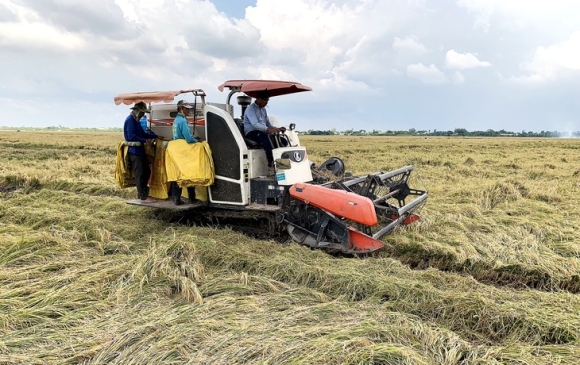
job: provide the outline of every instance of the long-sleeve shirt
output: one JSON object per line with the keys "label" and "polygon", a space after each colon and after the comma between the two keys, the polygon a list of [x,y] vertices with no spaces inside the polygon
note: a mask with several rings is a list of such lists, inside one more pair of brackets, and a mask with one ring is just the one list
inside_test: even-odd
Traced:
{"label": "long-sleeve shirt", "polygon": [[144,156],[146,155],[144,147],[147,139],[152,139],[157,138],[157,135],[153,133],[149,133],[145,132],[141,126],[139,121],[131,114],[126,118],[124,125],[124,135],[125,141],[132,142],[139,142],[142,144],[139,146],[129,146],[128,152],[136,155],[140,155]]}
{"label": "long-sleeve shirt", "polygon": [[256,103],[252,103],[246,110],[244,116],[244,132],[246,135],[250,132],[256,130],[263,132],[267,132],[267,128],[276,128],[269,120],[267,115],[266,108],[260,108]]}
{"label": "long-sleeve shirt", "polygon": [[199,141],[195,138],[194,138],[189,128],[187,120],[183,114],[178,113],[173,123],[172,130],[173,136],[173,140],[181,139],[185,139],[187,143],[196,143]]}
{"label": "long-sleeve shirt", "polygon": [[147,117],[145,116],[143,116],[140,121],[140,124],[143,129],[143,130],[147,131]]}

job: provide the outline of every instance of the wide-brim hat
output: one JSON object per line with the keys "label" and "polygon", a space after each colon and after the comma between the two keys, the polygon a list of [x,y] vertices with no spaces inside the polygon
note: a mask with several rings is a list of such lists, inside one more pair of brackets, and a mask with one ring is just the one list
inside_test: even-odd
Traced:
{"label": "wide-brim hat", "polygon": [[188,102],[184,100],[180,100],[179,102],[178,100],[177,107],[179,108],[184,107],[182,108],[192,109],[195,107]]}
{"label": "wide-brim hat", "polygon": [[144,102],[139,102],[135,104],[131,109],[135,110],[139,112],[149,113],[150,111],[147,106]]}
{"label": "wide-brim hat", "polygon": [[266,100],[270,98],[270,91],[266,90],[261,90],[256,93],[256,98],[266,99]]}

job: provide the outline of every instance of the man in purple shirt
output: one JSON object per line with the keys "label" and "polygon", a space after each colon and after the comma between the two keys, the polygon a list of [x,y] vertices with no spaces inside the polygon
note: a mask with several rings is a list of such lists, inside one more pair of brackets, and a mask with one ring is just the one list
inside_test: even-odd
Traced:
{"label": "man in purple shirt", "polygon": [[132,142],[128,149],[128,156],[135,176],[135,180],[138,196],[142,203],[154,203],[156,200],[148,196],[149,194],[148,181],[151,173],[144,146],[146,144],[151,144],[153,139],[159,138],[155,133],[146,133],[141,126],[140,121],[144,114],[150,112],[147,106],[144,102],[138,102],[132,108],[131,114],[126,119],[124,125],[124,137],[126,142]]}

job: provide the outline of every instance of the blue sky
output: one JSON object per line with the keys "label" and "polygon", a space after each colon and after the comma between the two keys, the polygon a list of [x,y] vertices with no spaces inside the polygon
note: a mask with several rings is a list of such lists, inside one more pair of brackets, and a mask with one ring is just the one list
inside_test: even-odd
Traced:
{"label": "blue sky", "polygon": [[298,81],[313,88],[312,92],[272,98],[268,112],[283,124],[296,123],[298,129],[433,130],[452,130],[459,127],[473,130],[580,131],[580,3],[576,0],[362,0],[258,0],[254,1],[138,0],[0,0],[0,125],[19,126],[121,127],[129,109],[112,103],[115,95],[125,92],[203,88],[211,101],[224,103],[226,96],[216,88],[227,79],[269,79]]}
{"label": "blue sky", "polygon": [[245,16],[245,9],[250,6],[254,6],[256,4],[256,0],[251,1],[243,0],[214,0],[211,1],[218,11],[223,12],[229,17],[235,17],[233,18],[243,19]]}

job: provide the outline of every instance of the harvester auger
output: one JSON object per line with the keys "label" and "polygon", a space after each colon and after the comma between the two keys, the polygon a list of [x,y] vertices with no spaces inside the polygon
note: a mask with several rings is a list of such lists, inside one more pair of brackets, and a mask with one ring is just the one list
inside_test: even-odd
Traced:
{"label": "harvester auger", "polygon": [[[114,103],[128,105],[142,101],[153,105],[147,119],[147,126],[160,136],[170,140],[172,135],[171,126],[176,114],[176,104],[170,104],[177,95],[192,94],[194,107],[186,117],[193,135],[205,140],[210,149],[214,170],[211,184],[198,193],[198,197],[205,196],[205,203],[174,205],[168,195],[168,189],[156,179],[157,202],[144,204],[138,199],[127,203],[153,208],[171,210],[191,216],[223,222],[227,220],[243,220],[259,229],[266,228],[269,234],[277,234],[286,231],[294,241],[315,248],[352,254],[373,252],[383,247],[380,238],[402,224],[409,224],[419,219],[417,213],[427,200],[427,191],[410,188],[412,165],[388,172],[380,172],[360,177],[345,173],[343,160],[334,157],[317,167],[309,160],[305,147],[301,145],[293,122],[283,135],[272,136],[275,175],[269,173],[265,152],[261,145],[245,137],[243,121],[244,112],[258,92],[268,89],[271,97],[312,90],[297,82],[258,80],[230,80],[219,86],[218,90],[230,89],[225,104],[205,102],[205,91],[199,89],[119,94]],[[158,161],[156,153],[152,176],[163,176],[165,169],[164,161]],[[234,117],[234,108],[230,101],[235,93],[245,93],[236,99],[241,108],[241,117]],[[278,126],[276,119],[270,116],[273,125]],[[157,143],[157,149],[166,149],[161,143]],[[168,151],[174,142],[169,142]]]}
{"label": "harvester auger", "polygon": [[[400,169],[384,173],[380,172],[362,177],[352,177],[324,183],[320,185],[294,184],[290,189],[290,195],[294,198],[286,212],[279,220],[288,224],[287,231],[295,241],[313,248],[321,248],[348,253],[368,253],[382,248],[383,244],[379,239],[401,224],[406,225],[418,220],[419,216],[415,214],[425,204],[428,194],[423,190],[411,189],[407,183],[414,167],[408,166]],[[406,205],[406,200],[410,197],[415,198]]]}

